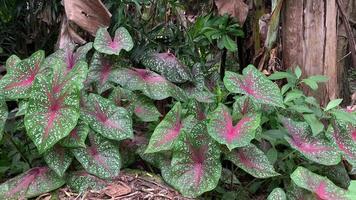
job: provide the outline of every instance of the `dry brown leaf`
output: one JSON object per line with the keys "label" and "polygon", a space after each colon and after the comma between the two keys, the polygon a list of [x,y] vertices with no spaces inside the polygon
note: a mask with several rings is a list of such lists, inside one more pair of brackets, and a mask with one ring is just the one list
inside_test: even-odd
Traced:
{"label": "dry brown leaf", "polygon": [[131,193],[131,188],[129,186],[122,182],[117,182],[119,183],[112,184],[108,186],[102,190],[104,193],[112,198],[125,195]]}
{"label": "dry brown leaf", "polygon": [[109,27],[110,23],[111,14],[100,0],[64,0],[64,4],[66,15],[69,21],[73,22],[83,29],[87,31],[94,36],[96,32],[99,27]]}
{"label": "dry brown leaf", "polygon": [[243,0],[215,0],[215,5],[217,6],[219,14],[222,15],[223,15],[226,13],[236,18],[240,25],[242,26],[246,20],[249,9],[248,5],[243,2]]}
{"label": "dry brown leaf", "polygon": [[62,20],[60,31],[60,34],[58,38],[56,48],[61,49],[65,47],[70,43],[83,44],[87,42],[79,35],[73,29],[69,24],[67,19],[65,15],[63,15]]}

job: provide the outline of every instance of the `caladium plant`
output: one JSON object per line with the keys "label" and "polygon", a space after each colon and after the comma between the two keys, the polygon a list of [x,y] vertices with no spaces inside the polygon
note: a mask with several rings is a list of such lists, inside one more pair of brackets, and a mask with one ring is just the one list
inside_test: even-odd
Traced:
{"label": "caladium plant", "polygon": [[114,38],[112,39],[106,28],[99,28],[96,34],[96,37],[94,41],[94,48],[99,52],[106,54],[113,55],[111,54],[118,55],[119,55],[121,50],[123,49],[127,51],[130,51],[133,47],[133,42],[131,36],[125,27],[119,27],[115,32]]}

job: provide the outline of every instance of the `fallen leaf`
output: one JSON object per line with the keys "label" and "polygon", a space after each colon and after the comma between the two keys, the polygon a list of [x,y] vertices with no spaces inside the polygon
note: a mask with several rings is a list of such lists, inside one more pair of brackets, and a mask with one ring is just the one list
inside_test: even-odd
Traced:
{"label": "fallen leaf", "polygon": [[117,196],[122,196],[130,193],[131,192],[131,188],[129,186],[122,182],[115,182],[115,183],[108,186],[102,190],[104,193],[112,198],[119,197]]}
{"label": "fallen leaf", "polygon": [[215,5],[216,5],[218,9],[218,13],[221,15],[223,15],[226,13],[231,16],[236,18],[240,25],[242,26],[246,20],[249,9],[248,5],[243,2],[243,0],[215,0]]}

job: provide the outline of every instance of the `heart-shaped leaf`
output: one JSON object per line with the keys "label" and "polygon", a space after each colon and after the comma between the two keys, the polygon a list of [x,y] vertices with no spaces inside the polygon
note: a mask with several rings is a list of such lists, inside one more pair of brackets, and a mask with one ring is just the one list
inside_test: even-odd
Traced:
{"label": "heart-shaped leaf", "polygon": [[60,141],[61,146],[68,148],[73,148],[86,147],[85,142],[90,129],[88,124],[83,121],[80,119],[79,118],[78,123],[74,129],[69,133],[69,135],[64,138]]}
{"label": "heart-shaped leaf", "polygon": [[96,36],[94,42],[94,48],[99,52],[106,54],[113,55],[111,54],[118,55],[119,55],[121,50],[123,49],[127,51],[130,51],[133,47],[133,41],[129,33],[126,28],[122,27],[120,27],[115,31],[115,35],[113,39],[111,37],[108,32],[106,28],[99,28],[97,31]]}
{"label": "heart-shaped leaf", "polygon": [[93,130],[99,133],[103,136],[109,139],[118,140],[118,141],[129,138],[133,138],[132,120],[126,109],[121,107],[117,107],[113,102],[93,93],[89,95],[88,100],[85,104],[84,110],[82,110],[82,117],[85,122],[88,123]]}
{"label": "heart-shaped leaf", "polygon": [[331,200],[347,200],[346,194],[346,190],[343,189],[336,186],[333,182],[328,179],[324,177],[314,173],[303,167],[299,166],[290,176],[294,183],[300,187],[312,192],[317,195],[320,199]]}
{"label": "heart-shaped leaf", "polygon": [[194,198],[207,191],[214,189],[217,185],[220,178],[222,168],[220,160],[220,152],[219,148],[215,142],[208,138],[206,134],[206,127],[203,123],[199,123],[192,129],[190,133],[185,135],[186,137],[179,141],[175,147],[172,160],[170,166],[162,167],[162,175],[165,181],[181,192],[185,196]]}
{"label": "heart-shaped leaf", "polygon": [[250,113],[245,115],[238,121],[236,125],[233,124],[233,120],[227,107],[220,103],[216,110],[211,113],[208,118],[209,119],[208,126],[208,132],[211,137],[221,144],[225,144],[230,150],[239,147],[245,146],[249,144],[252,139],[254,139],[256,131],[260,125],[260,118],[261,118],[260,114]]}
{"label": "heart-shaped leaf", "polygon": [[94,190],[98,191],[101,189],[105,188],[110,182],[106,180],[101,179],[84,171],[76,171],[78,172],[73,172],[68,175],[67,183],[71,189],[75,192],[82,192],[90,190]]}
{"label": "heart-shaped leaf", "polygon": [[71,163],[73,158],[72,154],[64,148],[58,145],[55,145],[52,149],[44,154],[44,159],[48,165],[58,176],[63,177],[64,174],[66,170],[67,170]]}
{"label": "heart-shaped leaf", "polygon": [[291,183],[286,186],[286,195],[288,200],[321,200],[319,199],[309,191],[305,189],[299,187],[292,181]]}
{"label": "heart-shaped leaf", "polygon": [[252,64],[243,69],[243,75],[240,75],[233,72],[228,71],[225,73],[224,82],[225,87],[231,92],[236,93],[244,94],[249,96],[257,102],[271,105],[280,107],[284,108],[282,96],[280,90],[277,85],[270,80],[264,75],[256,69]]}
{"label": "heart-shaped leaf", "polygon": [[190,116],[186,119],[182,119],[182,110],[180,102],[177,102],[155,129],[150,139],[149,145],[145,152],[146,153],[152,153],[164,150],[168,150],[172,148],[175,142],[180,135],[183,130],[191,130],[193,123],[194,116]]}
{"label": "heart-shaped leaf", "polygon": [[32,85],[33,85],[35,78],[41,71],[42,67],[42,62],[44,58],[44,51],[41,50],[34,53],[28,58],[21,61],[16,61],[19,62],[15,65],[12,65],[11,69],[7,73],[0,81],[0,90],[4,94],[6,98],[13,99],[17,99],[26,98],[30,97]]}
{"label": "heart-shaped leaf", "polygon": [[335,149],[333,145],[328,142],[324,136],[320,135],[316,137],[313,137],[308,128],[308,124],[304,122],[296,122],[291,119],[284,117],[280,117],[283,124],[284,128],[286,128],[288,132],[289,136],[284,137],[292,147],[297,150],[307,158],[311,160],[320,164],[327,165],[335,165],[341,161],[341,157],[339,152]]}
{"label": "heart-shaped leaf", "polygon": [[287,200],[286,194],[285,193],[283,189],[279,188],[275,188],[269,195],[267,198],[267,200]]}
{"label": "heart-shaped leaf", "polygon": [[37,167],[31,169],[26,172],[15,177],[5,182],[0,185],[0,194],[1,198],[8,199],[21,199],[35,197],[44,193],[49,192],[58,188],[64,185],[65,181],[63,180],[47,167]]}
{"label": "heart-shaped leaf", "polygon": [[237,115],[238,117],[242,117],[244,115],[248,113],[254,113],[258,112],[261,108],[261,106],[257,104],[253,101],[247,96],[239,96],[235,98],[235,101],[233,105],[233,113]]}
{"label": "heart-shaped leaf", "polygon": [[334,143],[342,153],[345,158],[354,166],[356,166],[356,127],[350,123],[345,122],[338,120],[340,121],[335,121],[334,125],[333,123],[333,128],[330,130],[328,135]]}
{"label": "heart-shaped leaf", "polygon": [[150,69],[159,73],[170,81],[173,82],[177,83],[181,83],[192,80],[192,75],[189,69],[176,58],[174,54],[167,52],[169,53],[150,53],[143,58],[142,63],[144,66]]}
{"label": "heart-shaped leaf", "polygon": [[88,173],[92,174],[104,179],[111,179],[116,178],[119,174],[121,166],[121,160],[119,151],[119,147],[115,145],[108,140],[101,136],[92,132],[88,135],[90,143],[86,148],[78,148],[72,149],[72,152],[76,158],[82,165]]}
{"label": "heart-shaped leaf", "polygon": [[159,111],[157,109],[152,100],[147,97],[142,95],[138,95],[134,93],[133,94],[133,101],[132,105],[134,114],[140,119],[145,122],[148,122],[157,121],[161,115]]}
{"label": "heart-shaped leaf", "polygon": [[175,98],[180,101],[186,101],[186,96],[184,91],[161,76],[156,73],[146,69],[142,69],[134,68],[130,69],[126,68],[120,68],[117,73],[113,76],[111,81],[121,85],[123,87],[133,91],[137,90],[142,91],[142,93],[154,100],[161,100],[167,98],[171,96]]}
{"label": "heart-shaped leaf", "polygon": [[3,131],[5,124],[8,114],[8,111],[6,103],[4,98],[1,94],[0,97],[0,142],[1,140],[3,135]]}
{"label": "heart-shaped leaf", "polygon": [[[76,125],[79,117],[79,91],[77,85],[77,75],[71,74],[77,72],[77,70],[71,71],[65,76],[63,76],[63,68],[62,62],[57,61],[53,66],[52,73],[45,76],[37,76],[32,89],[32,93],[24,120],[25,125],[28,135],[35,144],[39,152],[43,153],[51,148],[60,140],[68,135]],[[81,67],[81,65],[77,65],[77,67]]]}
{"label": "heart-shaped leaf", "polygon": [[249,144],[249,145],[237,149],[230,152],[226,157],[226,158],[245,171],[253,176],[257,178],[267,178],[280,175],[276,172],[275,171],[273,167],[270,163],[266,155],[259,149],[254,145],[253,144]]}
{"label": "heart-shaped leaf", "polygon": [[5,67],[6,67],[7,72],[8,72],[12,71],[15,67],[21,60],[18,56],[14,55],[11,55],[6,61]]}

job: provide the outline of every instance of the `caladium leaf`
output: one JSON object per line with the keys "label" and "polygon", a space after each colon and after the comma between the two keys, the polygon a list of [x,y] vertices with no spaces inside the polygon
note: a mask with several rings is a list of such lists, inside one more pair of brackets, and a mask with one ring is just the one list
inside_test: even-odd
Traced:
{"label": "caladium leaf", "polygon": [[227,107],[220,103],[216,110],[215,110],[209,115],[208,130],[209,135],[218,142],[226,145],[230,150],[239,147],[245,146],[249,144],[252,139],[254,139],[256,131],[260,125],[261,114],[249,113],[245,115],[238,121],[236,125],[233,124],[233,120]]}
{"label": "caladium leaf", "polygon": [[126,68],[120,68],[117,73],[113,76],[111,81],[121,85],[123,87],[133,91],[137,90],[142,91],[143,94],[155,100],[161,100],[167,98],[171,96],[175,98],[180,101],[186,101],[186,96],[184,91],[161,76],[156,73],[146,69],[142,69],[134,68],[130,69]]}
{"label": "caladium leaf", "polygon": [[147,145],[140,145],[136,151],[136,152],[140,157],[141,159],[155,167],[161,169],[165,168],[170,165],[171,157],[171,152],[167,151],[164,151],[151,154],[149,153],[145,153],[146,148],[147,150]]}
{"label": "caladium leaf", "polygon": [[79,119],[78,123],[74,129],[72,130],[71,131],[68,136],[67,136],[60,141],[61,146],[69,148],[75,148],[86,147],[85,142],[90,129],[88,124],[83,121],[80,119]]}
{"label": "caladium leaf", "polygon": [[319,200],[321,199],[317,199],[315,195],[309,191],[305,189],[299,187],[292,181],[291,183],[287,185],[286,190],[286,195],[288,200]]}
{"label": "caladium leaf", "polygon": [[292,147],[297,150],[307,158],[315,162],[325,165],[335,165],[341,161],[341,157],[340,154],[328,140],[321,135],[314,138],[308,128],[308,124],[304,122],[296,122],[291,119],[284,117],[280,117],[283,124],[284,128],[286,128],[288,132],[289,136],[285,136],[285,138]]}
{"label": "caladium leaf", "polygon": [[257,178],[267,178],[280,175],[280,174],[276,172],[265,154],[253,144],[249,144],[249,145],[237,149],[232,151],[228,154],[227,153],[226,158],[245,171],[253,176]]}
{"label": "caladium leaf", "polygon": [[88,82],[91,83],[95,82],[98,90],[98,93],[101,93],[109,89],[114,86],[109,82],[109,77],[117,73],[113,73],[117,70],[117,68],[114,63],[109,57],[104,55],[97,52],[95,52],[92,58],[92,59],[88,76]]}
{"label": "caladium leaf", "polygon": [[97,191],[104,188],[109,185],[110,182],[106,180],[101,179],[84,171],[75,171],[77,172],[73,172],[68,175],[67,183],[71,189],[75,192],[83,192],[89,190],[97,190]]}
{"label": "caladium leaf", "polygon": [[67,136],[76,125],[79,117],[79,92],[76,86],[76,77],[70,73],[63,77],[61,73],[63,70],[61,62],[54,64],[52,73],[45,76],[37,76],[32,89],[32,93],[24,120],[24,122],[28,135],[35,144],[40,154],[43,153],[53,147],[58,141]]}
{"label": "caladium leaf", "polygon": [[15,67],[21,60],[18,56],[14,55],[11,55],[6,61],[6,62],[5,66],[8,73],[14,69]]}
{"label": "caladium leaf", "polygon": [[194,116],[190,116],[184,120],[183,117],[182,108],[180,102],[177,102],[160,123],[155,129],[150,139],[150,141],[145,153],[152,153],[164,150],[168,150],[172,148],[175,142],[181,133],[184,129],[191,130],[193,123]]}
{"label": "caladium leaf", "polygon": [[267,198],[267,200],[287,200],[286,194],[285,193],[283,189],[279,188],[275,188],[269,195]]}
{"label": "caladium leaf", "polygon": [[92,174],[104,179],[111,179],[116,178],[119,174],[121,166],[121,160],[119,151],[119,147],[115,145],[108,140],[101,136],[92,132],[88,135],[90,143],[86,148],[78,148],[72,149],[72,152],[76,158],[82,165],[88,173]]}
{"label": "caladium leaf", "polygon": [[94,42],[94,48],[99,52],[106,54],[113,55],[111,54],[118,55],[119,55],[121,50],[123,49],[127,51],[130,51],[133,47],[133,41],[130,34],[129,33],[126,28],[122,27],[120,27],[115,31],[115,35],[113,39],[111,37],[108,32],[106,28],[99,28],[97,31],[96,36]]}
{"label": "caladium leaf", "polygon": [[141,61],[144,66],[150,69],[159,73],[163,76],[168,80],[172,82],[179,83],[181,83],[192,80],[192,75],[189,69],[176,58],[176,56],[171,53],[167,52],[169,53],[150,53],[144,57],[142,61]]}
{"label": "caladium leaf", "polygon": [[321,199],[329,200],[329,199],[345,200],[349,199],[346,196],[346,190],[343,189],[337,186],[331,181],[325,177],[319,175],[314,173],[303,167],[299,166],[290,176],[294,183],[300,187],[312,192],[318,196]]}
{"label": "caladium leaf", "polygon": [[328,136],[330,137],[334,144],[341,151],[343,156],[354,166],[356,166],[356,126],[350,123],[344,122],[339,120],[334,122],[333,126],[334,127],[330,129]]}
{"label": "caladium leaf", "polygon": [[145,122],[148,122],[157,121],[161,115],[157,108],[155,106],[152,100],[147,97],[142,95],[138,95],[134,93],[133,96],[133,101],[132,105],[134,114],[140,119]]}
{"label": "caladium leaf", "polygon": [[235,98],[235,101],[233,105],[233,113],[239,113],[240,115],[244,115],[251,112],[258,112],[261,108],[261,106],[257,104],[253,101],[247,96],[239,96]]}
{"label": "caladium leaf", "polygon": [[42,194],[56,189],[64,185],[65,181],[59,177],[52,171],[46,167],[37,167],[31,169],[26,172],[15,177],[5,182],[0,185],[0,194],[1,198],[8,199],[21,199],[35,197]]}
{"label": "caladium leaf", "polygon": [[244,94],[249,96],[255,101],[260,103],[267,104],[284,108],[283,99],[280,90],[277,85],[270,80],[264,75],[256,69],[252,64],[243,69],[243,75],[240,75],[233,72],[228,71],[225,73],[224,82],[225,87],[231,92],[236,93]]}
{"label": "caladium leaf", "polygon": [[1,94],[0,96],[0,142],[1,140],[3,135],[3,131],[5,124],[8,114],[8,109],[4,98]]}
{"label": "caladium leaf", "polygon": [[165,181],[181,192],[184,196],[193,198],[198,196],[207,191],[214,189],[218,184],[220,177],[222,168],[220,160],[220,151],[218,145],[206,135],[206,127],[204,123],[199,123],[193,128],[189,134],[185,134],[186,137],[178,142],[177,143],[174,150],[171,165],[162,168],[162,175]]}
{"label": "caladium leaf", "polygon": [[55,145],[52,149],[44,154],[44,159],[48,165],[58,176],[63,177],[64,174],[66,170],[67,170],[71,163],[73,158],[72,154],[66,149],[58,145]]}
{"label": "caladium leaf", "polygon": [[44,58],[44,51],[41,50],[34,53],[28,58],[18,62],[17,64],[12,66],[11,70],[9,70],[5,76],[0,80],[0,90],[4,94],[6,98],[13,99],[17,99],[26,98],[30,97],[31,89],[34,82],[36,76],[41,72],[42,66],[42,62]]}
{"label": "caladium leaf", "polygon": [[121,107],[117,107],[113,102],[98,95],[92,93],[89,96],[85,106],[82,112],[82,117],[85,122],[89,124],[92,129],[108,139],[118,140],[118,141],[129,138],[133,138],[132,120],[126,109]]}

